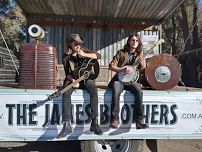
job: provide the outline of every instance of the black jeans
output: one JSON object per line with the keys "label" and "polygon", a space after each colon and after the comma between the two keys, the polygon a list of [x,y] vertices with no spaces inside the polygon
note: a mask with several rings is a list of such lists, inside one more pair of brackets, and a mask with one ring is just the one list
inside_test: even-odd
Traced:
{"label": "black jeans", "polygon": [[[90,100],[91,112],[92,118],[94,118],[98,117],[98,94],[96,86],[94,80],[85,80],[85,84],[83,80],[82,82],[81,80],[79,89],[86,89],[90,95]],[[62,105],[62,120],[65,121],[71,120],[71,97],[72,93],[75,89],[76,88],[71,88],[63,94]],[[70,84],[71,82],[67,80],[64,80],[64,83],[63,88],[64,88]]]}
{"label": "black jeans", "polygon": [[119,109],[120,109],[119,105],[120,99],[120,95],[124,89],[130,91],[134,96],[135,107],[134,108],[134,116],[136,121],[138,120],[142,120],[143,118],[143,106],[142,108],[143,93],[140,84],[136,83],[133,83],[135,84],[125,86],[118,81],[114,81],[112,88],[112,120],[115,119],[119,119]]}

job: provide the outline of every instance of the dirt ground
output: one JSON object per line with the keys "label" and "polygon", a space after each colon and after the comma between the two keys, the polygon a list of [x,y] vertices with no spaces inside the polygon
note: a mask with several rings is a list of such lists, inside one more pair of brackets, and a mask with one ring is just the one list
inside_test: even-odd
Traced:
{"label": "dirt ground", "polygon": [[[68,152],[73,150],[75,152],[80,152],[79,145],[78,147],[79,142],[77,141],[69,142],[21,142],[0,142],[0,152],[47,152]],[[144,148],[143,152],[202,152],[202,140],[192,140],[188,139],[190,140],[157,140],[157,142],[154,141],[156,140],[145,140],[144,143]],[[157,145],[157,150],[156,148]]]}
{"label": "dirt ground", "polygon": [[[185,140],[157,140],[157,142],[154,141],[156,140],[146,140],[144,144],[144,151],[142,152],[202,152],[202,140],[197,139],[195,140],[187,139]],[[156,147],[153,145],[157,145]],[[157,146],[157,150],[156,148]]]}

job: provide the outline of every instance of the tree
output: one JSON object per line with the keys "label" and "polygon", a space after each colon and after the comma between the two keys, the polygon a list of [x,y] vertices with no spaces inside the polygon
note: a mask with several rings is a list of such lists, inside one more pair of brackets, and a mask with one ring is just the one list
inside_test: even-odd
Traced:
{"label": "tree", "polygon": [[[23,14],[21,9],[16,5],[14,1],[6,0],[2,0],[4,1],[0,1],[0,10],[2,15],[0,15],[0,28],[3,35],[10,50],[11,49],[14,53],[18,58],[19,47],[21,46],[21,45],[25,40],[25,27],[25,17]],[[4,42],[2,36],[0,36],[0,46],[2,47],[6,47]],[[11,7],[11,6],[15,6],[16,7]]]}
{"label": "tree", "polygon": [[163,25],[164,32],[165,36],[166,37],[172,51],[173,55],[175,55],[182,65],[183,74],[182,75],[182,80],[185,84],[187,86],[197,87],[198,86],[197,73],[197,68],[199,64],[199,60],[196,54],[196,52],[192,54],[192,50],[200,47],[201,45],[200,44],[198,30],[198,26],[197,22],[198,16],[198,7],[199,1],[197,0],[188,0],[187,3],[183,3],[176,12],[178,13],[173,14]]}

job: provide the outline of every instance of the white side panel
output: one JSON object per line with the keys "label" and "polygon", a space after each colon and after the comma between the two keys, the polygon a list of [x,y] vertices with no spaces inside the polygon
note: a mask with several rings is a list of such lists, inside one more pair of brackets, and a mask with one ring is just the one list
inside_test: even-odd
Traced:
{"label": "white side panel", "polygon": [[[89,95],[85,92],[80,91],[82,90],[78,90],[73,93],[72,100],[72,108],[73,118],[72,116],[73,133],[65,138],[59,140],[84,140],[97,139],[95,140],[104,139],[183,139],[187,138],[196,139],[202,139],[202,92],[183,92],[149,91],[144,91],[144,114],[145,116],[144,121],[148,123],[150,127],[148,129],[140,130],[136,130],[135,123],[132,123],[134,106],[133,97],[129,92],[123,92],[121,96],[120,111],[120,119],[121,123],[119,129],[110,129],[109,126],[110,115],[111,95],[111,91],[99,91],[99,113],[100,117],[99,122],[104,133],[102,136],[96,135],[89,131],[90,125],[90,120],[88,113]],[[43,101],[47,98],[47,94],[53,93],[52,90],[8,90],[2,89],[0,92],[0,141],[27,141],[58,140],[54,138],[62,128],[61,119],[61,97],[57,97],[54,101],[49,101],[42,105]],[[38,103],[38,107],[34,109],[29,109],[32,105]]]}

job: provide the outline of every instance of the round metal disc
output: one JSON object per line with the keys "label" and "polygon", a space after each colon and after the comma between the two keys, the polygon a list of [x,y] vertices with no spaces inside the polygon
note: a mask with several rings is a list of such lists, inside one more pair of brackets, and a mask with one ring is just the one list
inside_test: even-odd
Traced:
{"label": "round metal disc", "polygon": [[171,55],[164,53],[161,54],[156,56],[155,56],[149,59],[148,63],[147,61],[147,66],[145,70],[145,76],[148,82],[151,86],[153,88],[159,90],[166,90],[174,88],[178,83],[181,77],[182,73],[181,65],[180,64],[176,58]]}

